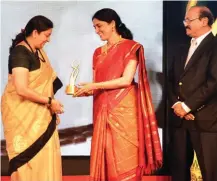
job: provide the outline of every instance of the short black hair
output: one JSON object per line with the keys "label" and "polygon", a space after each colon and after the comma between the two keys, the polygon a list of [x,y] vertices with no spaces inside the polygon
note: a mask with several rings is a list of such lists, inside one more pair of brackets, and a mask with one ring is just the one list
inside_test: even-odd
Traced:
{"label": "short black hair", "polygon": [[206,18],[208,18],[208,26],[210,26],[211,27],[214,22],[214,17],[210,9],[205,6],[196,5],[196,6],[191,7],[194,8],[199,8],[200,10],[199,9],[200,16],[199,14],[199,19]]}

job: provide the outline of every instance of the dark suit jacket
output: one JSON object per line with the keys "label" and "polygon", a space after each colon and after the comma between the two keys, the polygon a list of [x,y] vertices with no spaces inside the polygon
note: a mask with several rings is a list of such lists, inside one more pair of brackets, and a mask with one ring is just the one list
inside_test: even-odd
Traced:
{"label": "dark suit jacket", "polygon": [[[169,72],[169,87],[168,89],[169,93],[170,107],[178,101],[183,101],[191,110],[195,117],[195,122],[198,128],[205,131],[212,131],[217,132],[217,37],[214,37],[212,33],[209,33],[203,40],[197,48],[184,69],[184,65],[187,57],[188,49],[180,54],[175,58],[173,63]],[[183,120],[178,117],[173,113],[172,125],[177,126],[182,126]]]}

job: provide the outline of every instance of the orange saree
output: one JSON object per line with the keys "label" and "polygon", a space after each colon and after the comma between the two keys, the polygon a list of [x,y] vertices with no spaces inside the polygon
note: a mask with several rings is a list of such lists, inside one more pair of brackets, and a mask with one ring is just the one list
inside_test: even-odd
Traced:
{"label": "orange saree", "polygon": [[[12,79],[12,75],[9,74],[8,83],[3,94],[1,108],[5,139],[6,139],[6,147],[9,159],[9,171],[12,181],[61,181],[62,179],[61,157],[58,133],[56,127],[56,115],[52,116],[50,111],[47,106],[30,101],[22,97],[17,94]],[[53,96],[53,83],[56,77],[55,73],[48,62],[44,62],[39,69],[29,72],[29,87],[33,90],[47,97]],[[44,53],[42,57],[47,57]]]}
{"label": "orange saree", "polygon": [[94,127],[91,150],[90,177],[90,181],[138,181],[142,179],[143,173],[149,174],[162,165],[162,154],[157,127],[154,110],[152,103],[150,91],[146,73],[143,48],[141,45],[131,40],[123,40],[116,44],[108,50],[108,54],[102,53],[101,48],[96,49],[93,59],[93,68],[95,73],[94,78],[94,82],[101,82],[110,80],[121,77],[125,67],[130,60],[135,58],[138,60],[139,70],[139,81],[137,85],[133,80],[132,85],[126,88],[110,90],[98,90],[94,92],[94,109],[93,111]]}

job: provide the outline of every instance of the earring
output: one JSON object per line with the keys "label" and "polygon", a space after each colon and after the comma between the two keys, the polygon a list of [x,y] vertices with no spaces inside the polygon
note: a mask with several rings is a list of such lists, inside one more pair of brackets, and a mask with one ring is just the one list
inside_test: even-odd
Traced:
{"label": "earring", "polygon": [[112,27],[112,32],[114,32],[114,27]]}

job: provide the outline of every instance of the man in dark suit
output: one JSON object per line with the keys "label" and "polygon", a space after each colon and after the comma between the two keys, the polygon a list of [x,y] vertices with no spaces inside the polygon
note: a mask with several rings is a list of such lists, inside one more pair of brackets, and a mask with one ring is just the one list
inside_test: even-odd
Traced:
{"label": "man in dark suit", "polygon": [[186,34],[191,37],[191,44],[186,53],[182,52],[174,61],[169,74],[169,96],[172,116],[171,117],[172,130],[171,131],[171,151],[169,156],[171,161],[170,164],[173,181],[190,181],[190,168],[193,161],[194,151],[195,150],[197,156],[203,179],[203,181],[217,181],[217,39],[211,31],[211,25],[213,24],[214,20],[212,13],[207,7],[194,6],[187,11],[183,22],[186,29]]}

